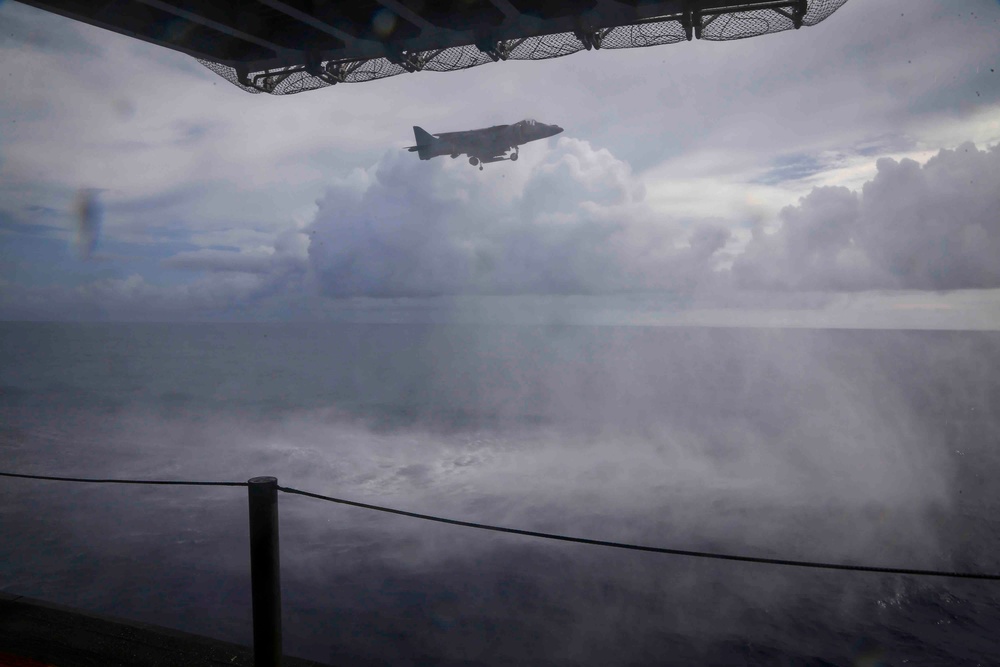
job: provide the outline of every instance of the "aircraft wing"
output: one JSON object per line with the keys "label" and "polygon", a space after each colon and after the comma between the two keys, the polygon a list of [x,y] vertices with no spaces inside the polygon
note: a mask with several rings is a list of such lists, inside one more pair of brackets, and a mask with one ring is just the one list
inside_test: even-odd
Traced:
{"label": "aircraft wing", "polygon": [[453,154],[465,154],[471,157],[475,157],[484,162],[490,161],[493,156],[506,152],[510,147],[510,143],[506,124],[483,129],[459,132],[443,133],[436,136],[440,139],[453,147]]}

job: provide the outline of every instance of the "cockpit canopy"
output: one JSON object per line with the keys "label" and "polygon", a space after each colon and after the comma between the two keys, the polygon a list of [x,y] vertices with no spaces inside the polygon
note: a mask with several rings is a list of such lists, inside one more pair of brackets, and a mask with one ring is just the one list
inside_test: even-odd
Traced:
{"label": "cockpit canopy", "polygon": [[559,133],[563,131],[561,127],[554,125],[550,125],[528,118],[515,123],[512,128],[523,141],[532,141],[549,137]]}

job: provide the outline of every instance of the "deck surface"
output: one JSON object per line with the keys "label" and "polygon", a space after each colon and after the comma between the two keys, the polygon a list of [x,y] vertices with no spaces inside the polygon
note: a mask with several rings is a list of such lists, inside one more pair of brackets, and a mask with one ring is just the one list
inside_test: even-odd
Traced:
{"label": "deck surface", "polygon": [[[57,667],[207,667],[212,666],[253,667],[252,650],[247,647],[150,625],[122,620],[63,607],[24,597],[0,593],[0,667],[35,667],[39,664]],[[284,667],[328,667],[315,662],[286,657]]]}

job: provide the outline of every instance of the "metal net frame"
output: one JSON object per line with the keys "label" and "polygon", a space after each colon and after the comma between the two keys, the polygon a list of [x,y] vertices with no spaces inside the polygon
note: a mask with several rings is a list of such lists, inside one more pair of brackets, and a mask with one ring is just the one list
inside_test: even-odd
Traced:
{"label": "metal net frame", "polygon": [[710,41],[730,41],[786,31],[820,23],[842,6],[848,0],[801,0],[801,11],[789,11],[787,2],[764,8],[692,11],[592,31],[564,32],[416,52],[402,51],[391,56],[350,60],[329,60],[310,65],[302,64],[261,71],[239,72],[233,67],[199,58],[204,66],[247,92],[287,95],[323,88],[342,83],[361,83],[390,77],[409,72],[428,71],[441,72],[456,71],[502,60],[541,60],[566,56],[583,50],[639,48],[689,41],[694,38]]}

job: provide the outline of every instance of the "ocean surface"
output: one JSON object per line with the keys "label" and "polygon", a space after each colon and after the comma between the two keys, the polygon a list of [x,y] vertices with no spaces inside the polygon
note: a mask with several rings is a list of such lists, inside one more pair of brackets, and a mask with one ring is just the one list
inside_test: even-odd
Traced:
{"label": "ocean surface", "polygon": [[[274,474],[283,485],[375,504],[527,529],[687,549],[901,567],[1000,572],[1000,334],[957,332],[578,327],[495,327],[415,325],[71,324],[0,323],[0,470],[38,474],[239,481]],[[1000,583],[810,570],[630,552],[445,526],[284,494],[280,498],[285,653],[343,665],[991,665],[1000,663]],[[251,638],[246,490],[239,488],[134,487],[0,479],[0,590],[248,644]]]}

